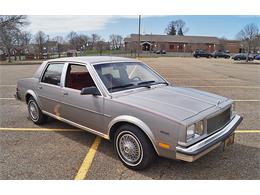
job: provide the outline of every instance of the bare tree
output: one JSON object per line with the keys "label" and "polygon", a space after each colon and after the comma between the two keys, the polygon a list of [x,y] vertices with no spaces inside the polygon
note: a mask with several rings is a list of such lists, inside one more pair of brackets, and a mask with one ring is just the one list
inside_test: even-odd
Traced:
{"label": "bare tree", "polygon": [[65,42],[62,36],[57,36],[52,39],[57,42],[57,47],[58,57],[60,58],[61,57],[61,53],[63,49],[63,46]]}
{"label": "bare tree", "polygon": [[255,41],[256,40],[258,35],[259,35],[259,30],[257,26],[254,24],[252,23],[247,25],[238,33],[237,37],[243,42],[246,47],[247,53],[248,53],[247,58],[246,62],[247,60],[248,62],[249,53],[250,53]]}
{"label": "bare tree", "polygon": [[18,41],[20,40],[20,36],[21,30],[24,25],[28,24],[27,19],[26,21],[26,16],[22,15],[10,15],[6,16],[2,15],[1,17],[0,15],[0,42],[1,44],[0,49],[6,53],[7,53],[8,57],[8,61],[11,62],[11,55],[15,52],[15,48],[17,45]]}
{"label": "bare tree", "polygon": [[78,48],[78,34],[76,32],[72,31],[67,35],[67,37],[68,41],[70,45],[71,45],[73,49],[77,50]]}
{"label": "bare tree", "polygon": [[97,35],[99,34],[94,33],[92,34],[91,35],[91,46],[93,50],[95,47],[97,42],[101,41],[101,36]]}
{"label": "bare tree", "polygon": [[119,35],[113,34],[111,34],[110,37],[109,37],[112,49],[120,49],[122,47],[123,37]]}
{"label": "bare tree", "polygon": [[4,28],[12,26],[13,27],[18,28],[19,26],[23,26],[27,24],[28,24],[27,19],[28,18],[24,15],[0,15],[0,28]]}
{"label": "bare tree", "polygon": [[90,37],[89,37],[86,35],[81,34],[78,36],[78,40],[79,46],[81,51],[86,51],[86,50],[89,45],[90,41]]}
{"label": "bare tree", "polygon": [[32,39],[32,34],[30,32],[24,31],[21,33],[21,36],[22,44],[25,50],[29,48],[28,47]]}
{"label": "bare tree", "polygon": [[184,32],[185,34],[188,30],[189,29],[185,27],[186,25],[186,24],[183,20],[179,19],[180,20],[172,21],[170,22],[168,26],[167,26],[165,30],[166,34],[170,35],[174,35],[178,34],[180,36],[184,36]]}
{"label": "bare tree", "polygon": [[37,46],[37,50],[40,58],[41,58],[44,52],[44,46],[47,40],[47,38],[46,34],[42,31],[38,31],[34,36],[35,43]]}

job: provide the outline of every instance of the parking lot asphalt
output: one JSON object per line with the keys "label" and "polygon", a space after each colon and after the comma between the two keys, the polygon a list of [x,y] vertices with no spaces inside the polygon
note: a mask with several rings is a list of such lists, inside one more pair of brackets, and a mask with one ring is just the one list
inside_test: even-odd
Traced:
{"label": "parking lot asphalt", "polygon": [[32,123],[28,117],[26,104],[13,99],[17,80],[21,78],[30,77],[39,65],[0,65],[0,179],[260,179],[260,64],[254,63],[250,64],[240,63],[235,63],[231,60],[219,59],[168,58],[163,56],[162,58],[147,58],[141,59],[152,67],[174,85],[192,87],[225,96],[235,100],[235,110],[242,115],[244,119],[236,134],[235,144],[223,151],[220,147],[198,160],[192,163],[159,158],[146,170],[137,172],[130,170],[123,166],[117,157],[112,144],[108,141],[101,138],[98,142],[95,135],[80,130],[61,122],[51,119],[46,124],[39,126]]}

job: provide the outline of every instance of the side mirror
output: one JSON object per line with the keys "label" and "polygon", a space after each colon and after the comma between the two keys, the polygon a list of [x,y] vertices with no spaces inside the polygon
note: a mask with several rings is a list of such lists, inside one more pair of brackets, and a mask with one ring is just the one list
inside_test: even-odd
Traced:
{"label": "side mirror", "polygon": [[95,95],[93,96],[101,95],[98,89],[96,88],[98,87],[92,86],[91,87],[87,87],[82,89],[80,94],[83,95]]}

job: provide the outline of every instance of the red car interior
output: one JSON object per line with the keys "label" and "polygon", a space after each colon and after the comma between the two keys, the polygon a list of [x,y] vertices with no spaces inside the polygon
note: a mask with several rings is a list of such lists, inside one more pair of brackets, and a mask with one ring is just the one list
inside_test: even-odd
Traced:
{"label": "red car interior", "polygon": [[95,84],[92,79],[89,73],[87,72],[68,72],[66,78],[66,87],[67,87],[80,90],[83,88],[88,87],[95,86]]}

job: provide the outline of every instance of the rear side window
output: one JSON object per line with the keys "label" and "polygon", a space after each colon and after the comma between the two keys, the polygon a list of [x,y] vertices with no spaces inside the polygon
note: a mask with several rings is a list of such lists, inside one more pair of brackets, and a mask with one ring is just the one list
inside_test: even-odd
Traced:
{"label": "rear side window", "polygon": [[60,86],[60,84],[61,76],[64,65],[64,64],[60,63],[62,64],[49,64],[42,78],[42,82],[45,83],[51,84],[55,85]]}

